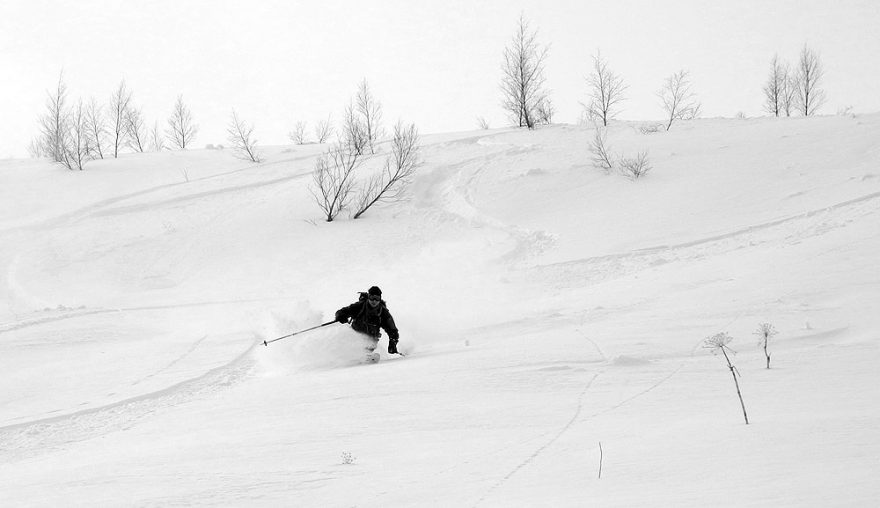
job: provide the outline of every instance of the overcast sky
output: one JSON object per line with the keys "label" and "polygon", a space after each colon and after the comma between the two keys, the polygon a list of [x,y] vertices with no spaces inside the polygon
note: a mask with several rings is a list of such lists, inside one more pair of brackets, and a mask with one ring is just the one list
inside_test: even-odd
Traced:
{"label": "overcast sky", "polygon": [[37,118],[44,110],[47,90],[54,87],[62,68],[71,100],[95,98],[104,104],[123,78],[150,125],[157,120],[163,129],[178,94],[182,94],[201,129],[194,146],[226,143],[225,130],[232,108],[253,125],[262,144],[284,144],[296,121],[314,122],[331,114],[336,121],[364,77],[383,106],[387,126],[399,119],[416,123],[422,134],[475,129],[480,115],[496,128],[507,124],[499,92],[501,54],[513,34],[521,12],[538,32],[539,42],[551,46],[545,74],[559,122],[576,123],[586,94],[585,78],[597,49],[629,86],[621,119],[649,120],[663,117],[657,92],[666,77],[681,69],[689,70],[705,116],[762,115],[762,89],[774,53],[793,63],[804,44],[818,52],[826,72],[823,85],[829,100],[819,113],[832,114],[849,105],[860,114],[880,110],[880,2],[872,0],[589,1],[585,0],[309,1],[144,0],[136,2],[101,0],[0,0],[0,157],[26,156],[28,143],[38,132]]}

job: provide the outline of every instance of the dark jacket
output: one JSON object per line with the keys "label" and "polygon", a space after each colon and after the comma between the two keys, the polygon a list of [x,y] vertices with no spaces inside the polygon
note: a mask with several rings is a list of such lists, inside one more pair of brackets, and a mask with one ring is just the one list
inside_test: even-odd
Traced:
{"label": "dark jacket", "polygon": [[397,341],[399,338],[399,334],[393,318],[383,299],[377,307],[372,307],[366,300],[360,301],[339,309],[336,313],[336,320],[343,320],[351,319],[351,325],[354,330],[378,339],[381,335],[380,328],[385,330],[391,340]]}

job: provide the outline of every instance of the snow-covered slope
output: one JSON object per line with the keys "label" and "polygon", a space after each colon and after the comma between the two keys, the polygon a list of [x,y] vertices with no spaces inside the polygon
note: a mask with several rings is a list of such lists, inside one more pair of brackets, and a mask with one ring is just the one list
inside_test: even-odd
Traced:
{"label": "snow-covered slope", "polygon": [[[376,206],[361,218],[324,222],[310,193],[311,171],[322,146],[267,147],[265,163],[253,165],[216,150],[136,154],[90,163],[82,173],[35,161],[0,162],[0,505],[547,506],[873,505],[880,496],[877,474],[880,454],[880,376],[877,372],[880,298],[880,114],[851,117],[691,121],[669,131],[643,135],[637,124],[614,124],[607,135],[613,153],[630,156],[647,149],[653,170],[637,182],[596,169],[590,164],[591,127],[555,126],[535,131],[500,130],[424,136],[423,164],[403,201]],[[385,356],[378,365],[359,365],[360,338],[340,324],[265,346],[261,342],[332,319],[333,312],[373,284],[380,286],[400,329],[405,358]],[[750,425],[745,424],[727,364],[701,347],[704,337],[729,332]],[[769,371],[754,332],[763,321],[776,326]]]}

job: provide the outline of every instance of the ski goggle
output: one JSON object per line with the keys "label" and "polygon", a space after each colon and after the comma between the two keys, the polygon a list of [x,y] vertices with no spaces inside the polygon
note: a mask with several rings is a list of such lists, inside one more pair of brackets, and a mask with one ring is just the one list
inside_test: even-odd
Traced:
{"label": "ski goggle", "polygon": [[370,295],[369,298],[370,301],[379,302],[381,299],[381,297],[376,295]]}

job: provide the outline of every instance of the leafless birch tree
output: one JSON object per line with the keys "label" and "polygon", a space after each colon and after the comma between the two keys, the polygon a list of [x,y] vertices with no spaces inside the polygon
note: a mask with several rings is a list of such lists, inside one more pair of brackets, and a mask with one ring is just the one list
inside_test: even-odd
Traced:
{"label": "leafless birch tree", "polygon": [[668,119],[666,129],[668,131],[675,120],[687,120],[695,118],[699,115],[701,105],[696,99],[696,94],[692,92],[691,87],[689,72],[685,70],[681,70],[667,78],[663,86],[657,93],[661,100]]}
{"label": "leafless birch tree", "polygon": [[359,156],[363,155],[365,150],[369,143],[365,125],[357,113],[353,103],[349,103],[345,110],[343,117],[343,127],[342,138],[340,142],[346,145],[348,150]]}
{"label": "leafless birch tree", "polygon": [[92,151],[92,158],[104,159],[104,144],[106,140],[107,131],[106,120],[102,108],[93,97],[87,106],[85,114],[90,147]]}
{"label": "leafless birch tree", "polygon": [[41,132],[39,144],[41,155],[49,157],[55,162],[63,163],[65,159],[66,138],[69,128],[69,114],[67,110],[67,87],[63,79],[63,70],[59,75],[58,84],[53,92],[47,92],[46,113],[40,118]]}
{"label": "leafless birch tree", "polygon": [[521,15],[513,38],[509,46],[504,49],[502,68],[503,75],[501,85],[503,97],[502,105],[519,127],[535,128],[537,121],[536,109],[541,105],[548,94],[544,87],[544,67],[548,52],[548,48],[540,45],[537,40],[537,30],[531,32],[527,20]]}
{"label": "leafless birch tree", "polygon": [[227,128],[228,140],[232,147],[237,157],[257,163],[263,160],[256,147],[257,141],[253,136],[253,125],[249,125],[239,118],[233,109],[229,125]]}
{"label": "leafless birch tree", "polygon": [[824,90],[818,87],[824,74],[824,70],[817,53],[810,49],[805,45],[802,49],[797,66],[796,77],[796,93],[795,97],[798,110],[805,116],[809,116],[814,114],[820,106],[824,104],[826,98]]}
{"label": "leafless birch tree", "polygon": [[589,118],[601,119],[603,126],[607,126],[609,120],[614,118],[619,103],[625,100],[624,92],[627,88],[622,79],[610,69],[606,60],[598,52],[593,57],[593,70],[588,79],[590,102],[587,107]]}
{"label": "leafless birch tree", "polygon": [[126,117],[132,96],[132,93],[127,88],[124,80],[122,80],[114,93],[112,94],[109,107],[109,117],[110,121],[111,137],[114,158],[118,158],[120,148],[125,145],[127,132],[126,125],[127,124]]}
{"label": "leafless birch tree", "polygon": [[87,120],[86,109],[83,104],[81,99],[77,105],[71,112],[68,123],[68,132],[66,136],[66,141],[64,149],[64,158],[63,163],[70,169],[74,169],[83,170],[85,163],[90,159],[90,155],[92,151],[89,140],[89,130]]}
{"label": "leafless birch tree", "polygon": [[327,119],[318,121],[315,126],[314,131],[315,136],[317,143],[324,144],[327,140],[333,133],[334,129],[332,124],[331,117],[328,115]]}
{"label": "leafless birch tree", "polygon": [[784,86],[782,90],[781,101],[782,109],[787,117],[790,117],[794,111],[795,105],[795,99],[798,87],[797,81],[797,77],[791,72],[790,68],[787,64],[784,70],[785,70],[785,75]]}
{"label": "leafless birch tree", "polygon": [[147,149],[147,145],[149,134],[144,122],[141,111],[135,106],[130,103],[125,115],[127,145],[133,150],[137,152],[143,152]]}
{"label": "leafless birch tree", "polygon": [[156,121],[149,134],[150,146],[150,150],[155,152],[159,152],[165,149],[165,141],[163,136],[159,128],[158,120]]}
{"label": "leafless birch tree", "polygon": [[361,155],[355,152],[344,142],[338,142],[331,146],[327,152],[317,159],[313,177],[313,185],[310,190],[317,203],[321,209],[327,222],[332,222],[340,212],[348,206],[353,186],[352,174],[361,162]]}
{"label": "leafless birch tree", "polygon": [[414,124],[405,126],[399,121],[394,128],[394,134],[391,143],[391,153],[387,156],[382,173],[371,178],[360,193],[356,211],[352,218],[357,219],[376,203],[380,201],[394,201],[399,199],[402,193],[411,181],[414,171],[421,164],[420,153],[420,137]]}
{"label": "leafless birch tree", "polygon": [[168,120],[168,127],[166,130],[167,138],[173,147],[184,150],[193,142],[198,130],[198,126],[193,123],[192,115],[189,109],[184,103],[181,95],[179,95],[173,110],[172,115]]}
{"label": "leafless birch tree", "polygon": [[764,110],[778,117],[784,112],[784,97],[788,79],[787,71],[784,63],[780,61],[778,55],[775,55],[771,61],[771,70],[766,83],[763,88],[764,94]]}
{"label": "leafless birch tree", "polygon": [[383,134],[381,125],[382,113],[382,107],[380,102],[375,98],[370,90],[367,80],[364,78],[360,84],[355,98],[356,110],[361,120],[366,138],[371,154],[375,154],[375,145]]}

